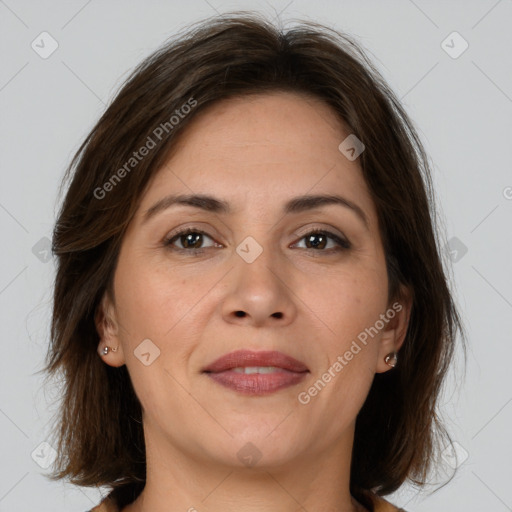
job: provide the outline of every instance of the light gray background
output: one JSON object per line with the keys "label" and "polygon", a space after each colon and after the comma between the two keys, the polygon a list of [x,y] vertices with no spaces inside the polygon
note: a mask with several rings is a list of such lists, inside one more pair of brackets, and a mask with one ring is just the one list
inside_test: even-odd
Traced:
{"label": "light gray background", "polygon": [[[0,369],[0,512],[84,511],[98,502],[106,489],[83,489],[45,479],[46,470],[36,463],[52,459],[45,444],[52,412],[48,406],[56,393],[42,389],[40,371],[47,344],[54,263],[46,251],[55,217],[58,185],[71,156],[111,99],[128,71],[178,29],[195,20],[236,9],[258,10],[285,21],[294,18],[312,19],[345,31],[361,43],[400,98],[417,126],[434,166],[435,183],[452,249],[453,282],[470,339],[466,380],[460,366],[451,373],[443,400],[443,412],[453,438],[459,443],[460,468],[452,481],[433,494],[418,494],[409,486],[387,498],[411,512],[456,511],[472,512],[512,510],[511,382],[512,280],[511,216],[512,212],[512,0],[432,1],[425,0],[308,2],[301,0],[228,2],[220,0],[158,1],[0,1],[0,30],[2,63],[0,71],[1,145],[0,221],[2,240],[0,275],[1,346]],[[30,46],[44,30],[50,33],[60,46],[45,60]],[[440,45],[455,30],[470,44],[467,50],[454,59]],[[462,48],[460,39],[447,39],[452,53]],[[454,458],[445,453],[448,466]]]}

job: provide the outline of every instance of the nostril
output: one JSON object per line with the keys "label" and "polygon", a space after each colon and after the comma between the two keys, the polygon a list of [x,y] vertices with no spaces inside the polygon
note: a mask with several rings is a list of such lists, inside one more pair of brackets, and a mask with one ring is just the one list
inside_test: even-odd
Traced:
{"label": "nostril", "polygon": [[243,317],[245,316],[245,312],[241,311],[236,311],[235,314],[237,317]]}
{"label": "nostril", "polygon": [[278,312],[271,315],[274,317],[277,318],[282,318],[283,314],[282,312]]}

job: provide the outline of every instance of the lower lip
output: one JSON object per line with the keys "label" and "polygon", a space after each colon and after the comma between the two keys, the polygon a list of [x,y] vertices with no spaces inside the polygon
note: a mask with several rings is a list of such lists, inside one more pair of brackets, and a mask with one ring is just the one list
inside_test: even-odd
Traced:
{"label": "lower lip", "polygon": [[206,373],[210,378],[222,385],[235,391],[248,395],[261,395],[271,393],[284,388],[295,385],[303,380],[308,372],[294,372],[283,369],[281,369],[273,373],[259,374],[245,374],[229,370],[216,373]]}

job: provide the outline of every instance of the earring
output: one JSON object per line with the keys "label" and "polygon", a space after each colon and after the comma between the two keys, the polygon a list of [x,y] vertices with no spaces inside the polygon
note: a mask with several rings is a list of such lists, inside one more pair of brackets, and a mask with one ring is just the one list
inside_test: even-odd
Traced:
{"label": "earring", "polygon": [[389,366],[393,368],[397,365],[398,355],[396,352],[393,352],[385,356],[385,363]]}
{"label": "earring", "polygon": [[102,353],[103,355],[107,355],[109,351],[115,352],[117,351],[117,347],[113,348],[108,346],[105,346],[103,349]]}

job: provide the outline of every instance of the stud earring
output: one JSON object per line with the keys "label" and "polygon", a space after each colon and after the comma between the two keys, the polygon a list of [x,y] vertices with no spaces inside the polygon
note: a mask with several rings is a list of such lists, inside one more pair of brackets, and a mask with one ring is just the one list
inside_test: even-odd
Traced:
{"label": "stud earring", "polygon": [[108,346],[105,346],[102,351],[102,355],[107,355],[109,351],[115,352],[117,351],[117,347],[113,348]]}
{"label": "stud earring", "polygon": [[389,366],[393,368],[396,367],[398,358],[398,354],[395,352],[393,352],[386,355],[385,359],[385,363]]}

